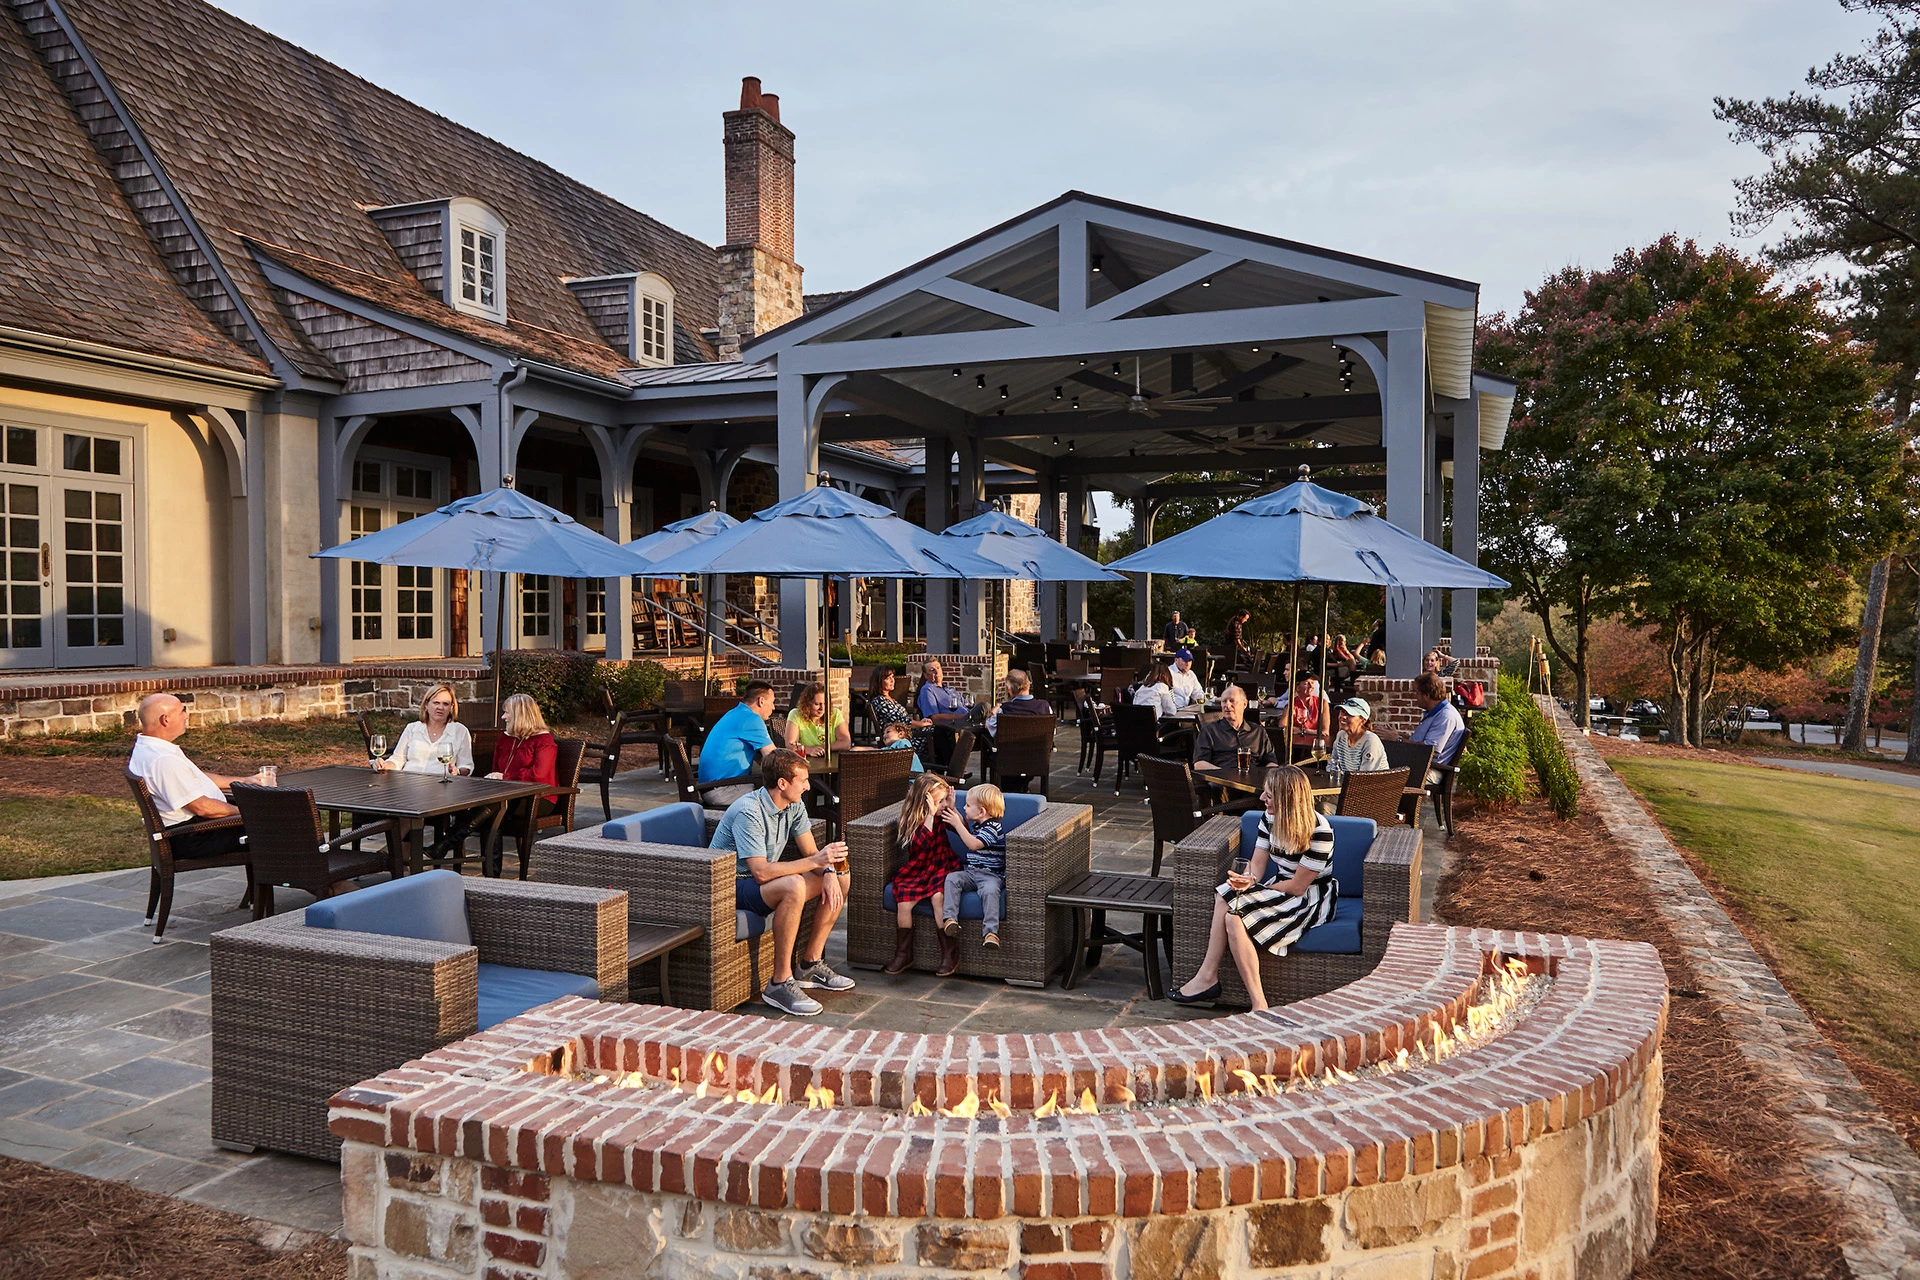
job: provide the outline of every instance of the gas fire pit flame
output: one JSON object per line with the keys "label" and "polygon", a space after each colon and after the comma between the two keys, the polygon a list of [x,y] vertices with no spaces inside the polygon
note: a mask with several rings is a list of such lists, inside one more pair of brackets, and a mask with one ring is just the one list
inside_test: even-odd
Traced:
{"label": "gas fire pit flame", "polygon": [[[1351,1070],[1325,1060],[1325,1047],[1306,1046],[1294,1052],[1286,1080],[1274,1074],[1257,1074],[1244,1067],[1231,1068],[1228,1073],[1241,1095],[1262,1098],[1322,1089],[1410,1071],[1477,1049],[1507,1032],[1543,998],[1551,980],[1546,974],[1531,972],[1524,960],[1511,959],[1494,964],[1462,1017],[1449,1028],[1436,1021],[1393,1055]],[[787,1100],[778,1082],[761,1090],[729,1086],[727,1056],[715,1050],[702,1060],[695,1056],[687,1078],[678,1066],[669,1069],[666,1082],[637,1071],[574,1076],[600,1084],[639,1089],[665,1087],[680,1093],[689,1082],[695,1097],[716,1096],[744,1106],[783,1105]],[[914,1095],[908,1102],[907,1115],[973,1120],[985,1109],[1003,1119],[1016,1113],[994,1093],[982,1096],[971,1087],[953,1106],[933,1109]],[[1077,1103],[1070,1098],[1063,1106],[1058,1088],[1030,1113],[1036,1119],[1064,1114],[1098,1115],[1101,1105],[1091,1088],[1083,1088]],[[817,1110],[834,1109],[837,1100],[834,1089],[807,1084],[794,1104]],[[1213,1071],[1195,1071],[1192,1077],[1201,1105],[1215,1100]],[[1137,1096],[1127,1085],[1115,1083],[1107,1089],[1108,1106],[1132,1106]]]}

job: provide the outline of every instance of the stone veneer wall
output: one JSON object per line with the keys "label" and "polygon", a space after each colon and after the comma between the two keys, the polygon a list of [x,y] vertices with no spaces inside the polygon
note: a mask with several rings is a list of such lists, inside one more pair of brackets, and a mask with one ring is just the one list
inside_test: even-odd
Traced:
{"label": "stone veneer wall", "polygon": [[[734,1015],[562,999],[349,1089],[332,1099],[331,1129],[340,1138],[350,1280],[601,1280],[631,1276],[790,1280],[971,1275],[1000,1280],[1106,1280],[1117,1276],[1312,1280],[1619,1280],[1649,1252],[1655,1225],[1665,986],[1657,956],[1646,945],[1403,924],[1373,976],[1281,1010],[1152,1028],[1019,1036],[932,1036],[784,1024]],[[1526,1022],[1456,1059],[1300,1093],[1258,1097],[1235,1085],[1232,1070],[1357,1069],[1389,1057],[1431,1025],[1457,1025],[1491,956],[1521,956],[1556,979]],[[964,1090],[998,1088],[1015,1108],[1084,1077],[1109,1105],[1099,1113],[975,1120],[906,1114],[904,1099],[951,1104]],[[571,1080],[565,1070],[699,1073],[723,1086],[710,1096]],[[727,1089],[832,1086],[847,1105],[831,1112],[736,1102]],[[1120,1085],[1170,1106],[1114,1110]],[[1200,1102],[1193,1081],[1203,1072],[1226,1090]]]}
{"label": "stone veneer wall", "polygon": [[1000,699],[1001,682],[1008,671],[1009,656],[1004,651],[988,655],[941,654],[920,653],[911,655],[902,660],[908,693],[917,696],[924,666],[930,658],[938,660],[942,666],[944,687],[960,689],[974,702],[990,700],[997,705]]}
{"label": "stone veneer wall", "polygon": [[[775,707],[782,715],[790,708],[792,690],[798,685],[821,680],[820,669],[762,668],[751,673],[750,678],[764,681],[773,686],[775,693]],[[831,669],[829,677],[829,697],[837,713],[850,709],[850,672],[848,668],[836,667]]]}

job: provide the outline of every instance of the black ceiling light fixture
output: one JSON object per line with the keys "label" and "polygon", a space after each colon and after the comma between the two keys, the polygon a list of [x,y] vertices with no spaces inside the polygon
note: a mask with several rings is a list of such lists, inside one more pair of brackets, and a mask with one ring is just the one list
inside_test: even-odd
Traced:
{"label": "black ceiling light fixture", "polygon": [[1057,401],[1063,399],[1064,394],[1062,386],[1056,386],[1053,390],[1053,399]]}
{"label": "black ceiling light fixture", "polygon": [[1093,275],[1102,273],[1103,255],[1097,253],[1091,254],[1091,263],[1090,268]]}
{"label": "black ceiling light fixture", "polygon": [[962,376],[963,370],[959,367],[954,367],[951,372],[953,377],[958,378]]}
{"label": "black ceiling light fixture", "polygon": [[986,385],[984,374],[976,374],[976,389],[984,389]]}
{"label": "black ceiling light fixture", "polygon": [[1202,288],[1210,288],[1212,285],[1212,279],[1209,277],[1202,280],[1201,285]]}
{"label": "black ceiling light fixture", "polygon": [[1081,406],[1080,403],[1080,397],[1076,395],[1076,396],[1072,398],[1071,405],[1072,409],[1079,410]]}
{"label": "black ceiling light fixture", "polygon": [[1001,384],[998,389],[1000,398],[1005,399],[1009,398],[1009,388],[1007,384]]}
{"label": "black ceiling light fixture", "polygon": [[1112,369],[1113,376],[1119,377],[1123,375],[1123,367],[1121,362],[1116,360],[1113,364]]}
{"label": "black ceiling light fixture", "polygon": [[1067,444],[1068,453],[1074,452],[1076,443],[1075,440],[1070,439]]}

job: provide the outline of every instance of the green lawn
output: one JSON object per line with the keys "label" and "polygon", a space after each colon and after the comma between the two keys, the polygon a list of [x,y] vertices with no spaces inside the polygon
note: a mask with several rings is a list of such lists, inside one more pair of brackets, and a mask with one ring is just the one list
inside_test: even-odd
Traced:
{"label": "green lawn", "polygon": [[1678,842],[1700,857],[1774,945],[1787,979],[1814,1011],[1838,1026],[1853,1046],[1874,1061],[1920,1083],[1920,916],[1920,789],[1743,766],[1684,760],[1615,760],[1612,766],[1654,809]]}
{"label": "green lawn", "polygon": [[133,801],[88,797],[0,799],[0,880],[33,878],[143,866],[148,860],[139,816]]}

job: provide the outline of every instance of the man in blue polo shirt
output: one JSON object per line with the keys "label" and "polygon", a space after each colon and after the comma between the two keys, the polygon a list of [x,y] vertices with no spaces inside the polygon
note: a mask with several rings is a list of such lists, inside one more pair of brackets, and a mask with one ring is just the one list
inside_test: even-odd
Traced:
{"label": "man in blue polo shirt", "polygon": [[[1413,689],[1415,700],[1423,709],[1423,718],[1409,736],[1412,742],[1432,744],[1433,748],[1432,764],[1436,766],[1453,764],[1465,733],[1465,723],[1460,713],[1451,703],[1445,681],[1436,673],[1428,671],[1416,678]],[[1429,785],[1437,784],[1441,776],[1430,768],[1424,781]]]}
{"label": "man in blue polo shirt", "polygon": [[[710,729],[701,748],[697,777],[704,790],[703,801],[711,807],[730,805],[755,789],[754,766],[775,749],[767,724],[774,706],[774,689],[764,681],[752,681],[746,687],[740,703],[721,716]],[[714,783],[730,783],[734,785],[713,787]]]}
{"label": "man in blue polo shirt", "polygon": [[[798,752],[776,748],[760,766],[765,785],[731,803],[717,828],[710,847],[736,852],[736,909],[772,917],[774,948],[770,980],[762,992],[763,1002],[790,1015],[813,1016],[824,1007],[803,992],[807,987],[841,992],[856,985],[852,979],[839,975],[823,961],[824,946],[844,906],[849,885],[844,841],[817,850],[802,799],[810,783],[806,761]],[[805,904],[818,899],[814,924],[798,965],[794,964],[794,950]],[[790,842],[799,856],[782,860]]]}

